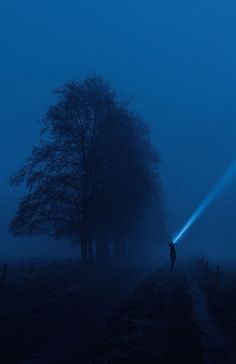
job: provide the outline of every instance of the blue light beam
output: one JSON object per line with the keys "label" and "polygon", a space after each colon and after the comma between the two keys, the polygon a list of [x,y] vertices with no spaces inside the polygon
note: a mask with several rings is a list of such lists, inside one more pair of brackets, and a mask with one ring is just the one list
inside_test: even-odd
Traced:
{"label": "blue light beam", "polygon": [[180,231],[175,235],[173,239],[173,242],[175,245],[196,221],[205,211],[210,205],[220,194],[232,181],[236,176],[236,162],[234,162],[226,171],[223,176],[212,189],[208,195],[206,196],[198,207],[194,212],[186,223]]}

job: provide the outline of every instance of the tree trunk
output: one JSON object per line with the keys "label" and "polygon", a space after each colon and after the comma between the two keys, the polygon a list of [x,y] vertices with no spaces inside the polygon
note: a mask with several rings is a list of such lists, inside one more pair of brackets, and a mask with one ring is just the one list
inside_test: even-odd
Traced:
{"label": "tree trunk", "polygon": [[84,238],[82,242],[81,240],[81,261],[82,263],[86,263],[88,259],[87,242]]}
{"label": "tree trunk", "polygon": [[96,242],[96,257],[98,261],[105,261],[109,259],[109,246],[108,241],[104,238],[98,238]]}
{"label": "tree trunk", "polygon": [[92,237],[89,237],[88,240],[88,255],[89,261],[93,261],[93,241]]}

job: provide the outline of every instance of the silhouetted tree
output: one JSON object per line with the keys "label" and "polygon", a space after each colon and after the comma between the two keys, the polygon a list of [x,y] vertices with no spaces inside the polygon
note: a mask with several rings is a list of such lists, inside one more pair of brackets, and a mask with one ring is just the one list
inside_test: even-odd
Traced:
{"label": "silhouetted tree", "polygon": [[148,198],[155,193],[159,199],[159,187],[156,167],[159,160],[158,154],[154,152],[149,140],[147,129],[139,118],[130,112],[125,104],[119,101],[114,90],[98,76],[86,78],[83,82],[72,82],[55,91],[57,98],[56,104],[49,109],[43,123],[40,145],[34,148],[25,166],[15,175],[11,179],[12,184],[26,183],[29,193],[22,198],[15,217],[11,224],[10,229],[15,235],[31,236],[41,234],[45,234],[55,238],[66,238],[73,242],[81,245],[81,259],[85,261],[93,258],[94,243],[96,243],[96,253],[99,259],[109,257],[109,242],[113,240],[115,251],[123,255],[126,249],[124,241],[137,222]]}
{"label": "silhouetted tree", "polygon": [[[104,203],[103,214],[106,216],[101,216],[100,226],[104,223],[104,230],[112,236],[114,243],[114,252],[116,256],[123,257],[127,251],[127,238],[131,232],[135,229],[137,224],[150,196],[159,200],[161,195],[158,180],[157,165],[159,161],[159,157],[150,144],[148,130],[140,119],[136,116],[128,112],[127,109],[118,110],[103,130],[106,134],[102,136],[103,160],[106,166],[105,173],[103,177],[107,187],[102,186],[102,190],[98,195],[101,200],[100,204]],[[147,244],[147,241],[143,240],[143,245]]]}

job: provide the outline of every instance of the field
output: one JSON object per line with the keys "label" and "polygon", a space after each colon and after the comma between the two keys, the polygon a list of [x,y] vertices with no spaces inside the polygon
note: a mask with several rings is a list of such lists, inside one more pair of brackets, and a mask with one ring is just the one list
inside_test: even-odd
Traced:
{"label": "field", "polygon": [[236,325],[236,273],[234,267],[221,267],[217,277],[216,266],[203,259],[197,259],[188,264],[180,261],[175,272],[171,273],[166,265],[152,271],[135,265],[111,263],[102,265],[94,264],[84,266],[72,260],[58,262],[9,264],[6,270],[2,264],[0,308],[0,320],[1,364],[29,363],[36,364],[85,364],[89,363],[98,364],[108,363],[117,364],[167,364],[175,362],[183,364],[236,364],[235,355]]}
{"label": "field", "polygon": [[38,360],[44,363],[56,360],[82,335],[89,331],[102,319],[108,316],[111,311],[125,298],[143,276],[145,272],[139,268],[130,270],[128,265],[121,266],[111,262],[111,264],[83,266],[76,261],[68,260],[64,262],[52,262],[32,264],[30,262],[17,264],[9,264],[4,278],[4,265],[2,265],[0,295],[0,322],[1,364],[11,364],[23,362],[30,362]]}

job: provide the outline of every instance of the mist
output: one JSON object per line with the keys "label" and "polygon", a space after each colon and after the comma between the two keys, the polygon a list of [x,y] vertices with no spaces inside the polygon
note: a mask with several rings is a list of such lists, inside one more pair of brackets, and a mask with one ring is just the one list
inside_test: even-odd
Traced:
{"label": "mist", "polygon": [[[201,200],[235,157],[236,116],[235,99],[235,74],[234,70],[235,52],[234,40],[236,31],[235,12],[236,4],[232,1],[212,1],[204,2],[184,1],[177,5],[170,1],[150,1],[146,4],[140,1],[111,1],[104,3],[96,1],[71,1],[68,5],[61,1],[53,2],[25,1],[21,4],[15,1],[3,2],[1,6],[2,75],[1,86],[2,107],[0,112],[1,128],[1,184],[4,195],[9,195],[9,206],[14,193],[8,186],[8,177],[22,166],[32,147],[39,139],[40,122],[52,100],[51,91],[68,80],[78,79],[95,72],[105,78],[125,96],[130,98],[132,107],[143,116],[150,126],[152,140],[159,150],[162,158],[161,169],[169,230],[172,234],[182,225]],[[183,243],[187,245],[189,240],[194,240],[195,247],[212,254],[233,253],[235,231],[233,226],[235,193],[232,187],[223,194],[193,228]],[[227,243],[222,244],[222,235],[227,236]],[[2,240],[2,251],[7,251]],[[23,252],[27,249],[20,244]]]}

